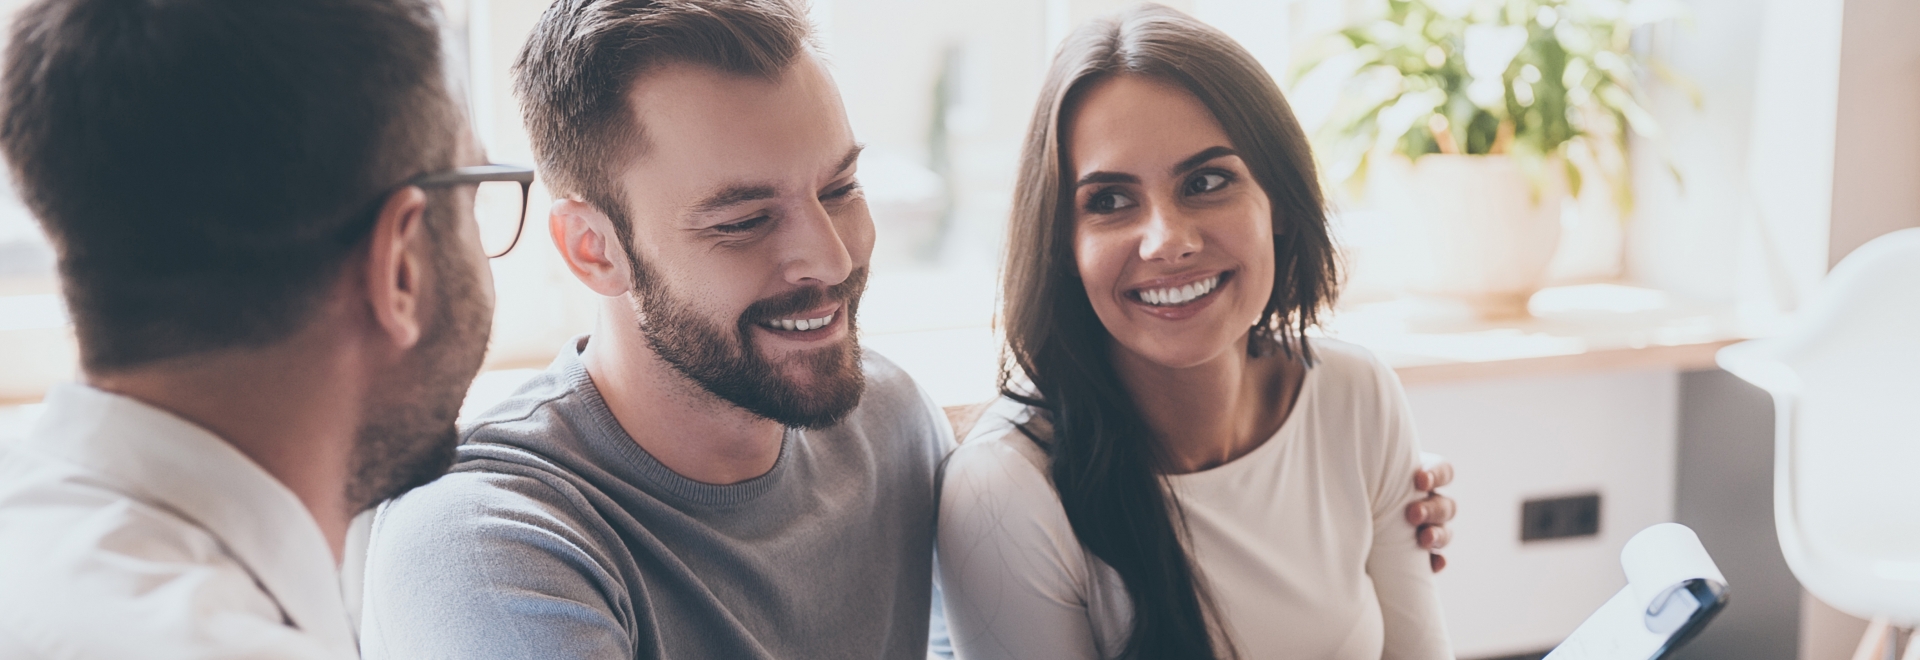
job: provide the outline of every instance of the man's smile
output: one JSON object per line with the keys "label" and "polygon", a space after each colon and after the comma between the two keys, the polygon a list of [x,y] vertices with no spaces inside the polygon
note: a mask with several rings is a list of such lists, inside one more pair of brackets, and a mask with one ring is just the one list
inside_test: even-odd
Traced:
{"label": "man's smile", "polygon": [[838,321],[843,315],[844,306],[838,302],[820,308],[799,312],[791,315],[755,322],[755,326],[776,336],[787,339],[803,341],[815,341],[836,336],[841,325]]}

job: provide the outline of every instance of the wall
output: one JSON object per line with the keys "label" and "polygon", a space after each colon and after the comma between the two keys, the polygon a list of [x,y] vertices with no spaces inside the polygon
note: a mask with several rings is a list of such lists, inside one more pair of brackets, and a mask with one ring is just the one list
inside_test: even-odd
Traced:
{"label": "wall", "polygon": [[1713,624],[1678,655],[1681,660],[1739,659],[1746,660],[1791,660],[1797,656],[1797,634],[1801,613],[1801,589],[1787,567],[1778,545],[1772,509],[1774,438],[1772,402],[1766,393],[1721,370],[1686,373],[1680,379],[1679,446],[1675,521],[1692,527],[1729,581],[1729,603]]}
{"label": "wall", "polygon": [[[1631,535],[1652,524],[1673,520],[1679,376],[1672,372],[1617,372],[1450,383],[1409,388],[1408,392],[1424,449],[1445,455],[1457,467],[1457,485],[1445,491],[1461,504],[1447,568],[1437,580],[1459,658],[1480,658],[1539,651],[1553,647],[1626,582],[1619,568],[1619,551]],[[1527,498],[1598,491],[1602,496],[1601,535],[1594,537],[1520,544],[1519,534],[1520,503]]]}
{"label": "wall", "polygon": [[1913,37],[1920,28],[1920,4],[1909,0],[1847,0],[1842,23],[1838,116],[1836,125],[1831,234],[1828,249],[1829,262],[1835,263],[1869,239],[1903,228],[1920,226],[1920,40]]}

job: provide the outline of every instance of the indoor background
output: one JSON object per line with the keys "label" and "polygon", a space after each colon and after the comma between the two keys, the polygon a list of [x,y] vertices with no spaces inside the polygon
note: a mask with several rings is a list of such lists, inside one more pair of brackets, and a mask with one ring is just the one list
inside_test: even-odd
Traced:
{"label": "indoor background", "polygon": [[[1772,411],[1766,395],[1711,367],[1718,347],[1775,332],[1835,262],[1872,237],[1920,223],[1920,30],[1920,4],[1902,0],[1690,0],[1631,32],[1641,110],[1657,130],[1633,134],[1617,157],[1626,167],[1627,199],[1591,183],[1557,210],[1558,237],[1539,250],[1545,274],[1524,318],[1487,319],[1459,301],[1416,294],[1424,275],[1416,219],[1382,196],[1331,182],[1337,236],[1348,260],[1348,288],[1325,334],[1363,344],[1389,359],[1407,384],[1423,445],[1455,463],[1460,511],[1440,588],[1456,650],[1463,659],[1528,656],[1552,647],[1623,583],[1616,557],[1630,534],[1656,522],[1678,521],[1694,527],[1733,585],[1730,607],[1683,658],[1847,658],[1863,624],[1805,597],[1780,557],[1772,526]],[[995,277],[1018,152],[1048,57],[1065,33],[1085,20],[1133,4],[1109,0],[814,0],[811,12],[858,138],[868,145],[860,169],[880,237],[860,321],[865,342],[903,365],[943,406],[976,402],[995,395]],[[47,385],[74,375],[75,351],[54,278],[52,251],[10,193],[0,211],[0,439],[19,434]],[[545,192],[536,186],[527,242],[494,265],[499,304],[488,372],[476,385],[473,402],[495,400],[594,322],[592,299],[545,246]],[[1310,131],[1327,126],[1350,90],[1306,75],[1334,31],[1382,20],[1386,0],[1169,0],[1238,39],[1275,75]],[[463,52],[475,125],[495,162],[532,162],[510,93],[509,67],[543,0],[445,0]],[[1590,494],[1600,499],[1597,533],[1523,542],[1524,502]]]}

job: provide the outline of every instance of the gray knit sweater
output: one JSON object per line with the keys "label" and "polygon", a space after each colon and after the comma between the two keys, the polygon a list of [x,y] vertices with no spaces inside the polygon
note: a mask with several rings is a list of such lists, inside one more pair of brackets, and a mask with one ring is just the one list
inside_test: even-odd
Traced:
{"label": "gray knit sweater", "polygon": [[374,525],[366,570],[362,649],[368,659],[615,658],[917,659],[927,656],[937,463],[953,440],[940,411],[897,366],[870,352],[865,355],[866,395],[844,422],[824,431],[789,430],[773,470],[743,483],[719,486],[691,481],[671,471],[643,450],[616,422],[579,360],[584,338],[570,344],[547,370],[465,429],[454,472],[387,505]]}

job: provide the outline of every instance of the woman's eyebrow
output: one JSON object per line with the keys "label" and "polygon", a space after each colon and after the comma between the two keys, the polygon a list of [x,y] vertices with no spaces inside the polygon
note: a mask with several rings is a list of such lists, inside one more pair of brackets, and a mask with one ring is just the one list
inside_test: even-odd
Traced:
{"label": "woman's eyebrow", "polygon": [[1122,183],[1132,183],[1136,184],[1140,182],[1139,178],[1131,174],[1117,172],[1095,171],[1082,176],[1075,184],[1076,188],[1082,186],[1093,184]]}
{"label": "woman's eyebrow", "polygon": [[[1170,169],[1170,175],[1176,177],[1219,157],[1238,154],[1234,149],[1224,146],[1215,146],[1203,150],[1181,161]],[[1102,171],[1096,171],[1084,175],[1076,181],[1076,187],[1094,184],[1117,183],[1139,183],[1140,179],[1132,174]]]}
{"label": "woman's eyebrow", "polygon": [[1170,169],[1170,176],[1177,177],[1202,165],[1211,160],[1224,156],[1233,155],[1238,155],[1234,149],[1224,146],[1214,146],[1199,152],[1181,161]]}

